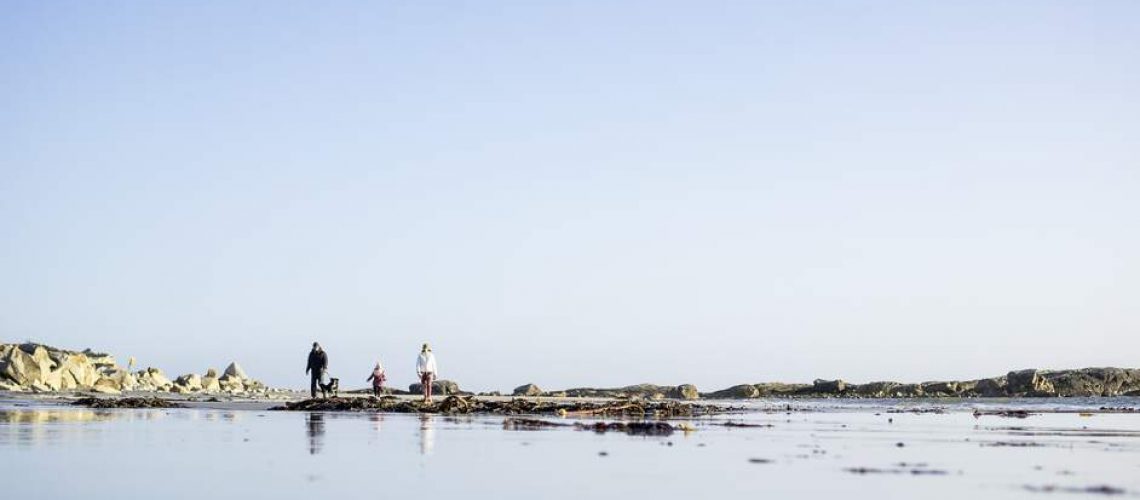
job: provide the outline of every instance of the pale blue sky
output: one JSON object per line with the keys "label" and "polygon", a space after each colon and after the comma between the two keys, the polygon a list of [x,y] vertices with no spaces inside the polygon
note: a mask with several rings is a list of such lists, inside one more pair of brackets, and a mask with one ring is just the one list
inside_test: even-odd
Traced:
{"label": "pale blue sky", "polygon": [[411,382],[418,343],[433,342],[443,375],[475,390],[507,389],[529,381],[546,387],[692,382],[707,390],[742,382],[826,378],[922,380],[990,375],[1021,367],[1140,366],[1140,3],[1134,2],[71,2],[7,1],[0,11],[0,339],[103,349],[181,374],[236,360],[273,385],[302,386],[304,357],[312,339],[328,346],[334,375],[361,383],[378,356],[399,386]]}

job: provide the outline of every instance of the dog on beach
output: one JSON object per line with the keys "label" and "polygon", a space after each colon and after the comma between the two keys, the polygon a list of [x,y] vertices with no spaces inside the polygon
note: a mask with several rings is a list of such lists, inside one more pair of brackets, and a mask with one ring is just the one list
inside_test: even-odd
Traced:
{"label": "dog on beach", "polygon": [[330,377],[328,384],[324,383],[318,382],[318,385],[321,391],[323,398],[327,398],[329,393],[332,393],[333,397],[337,397],[339,390],[339,379],[334,377]]}

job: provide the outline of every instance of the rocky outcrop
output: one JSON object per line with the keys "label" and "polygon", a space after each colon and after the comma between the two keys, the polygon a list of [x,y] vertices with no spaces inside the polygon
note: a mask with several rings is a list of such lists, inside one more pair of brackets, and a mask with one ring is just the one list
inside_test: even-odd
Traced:
{"label": "rocky outcrop", "polygon": [[513,390],[512,395],[517,396],[524,396],[531,397],[540,396],[544,393],[537,385],[533,384],[526,384],[521,386],[517,387]]}
{"label": "rocky outcrop", "polygon": [[171,382],[158,368],[148,368],[135,372],[120,367],[112,356],[87,350],[71,351],[33,343],[18,344],[0,344],[0,390],[45,392],[62,391],[89,391],[107,394],[118,394],[125,391],[189,393],[193,392],[247,394],[268,392],[264,384],[248,378],[236,363],[231,363],[220,377],[215,369],[209,369],[205,375],[187,374]]}
{"label": "rocky outcrop", "polygon": [[1131,396],[1140,395],[1140,369],[1104,368],[1084,368],[1086,369],[1049,371],[1033,369],[1016,370],[998,377],[964,381],[936,381],[910,384],[890,381],[882,381],[863,384],[850,384],[840,380],[817,380],[810,384],[786,384],[774,383],[752,384],[758,391],[750,391],[743,384],[703,395],[710,398],[722,398],[743,399],[759,397],[814,397],[894,398],[931,397],[1058,397]]}

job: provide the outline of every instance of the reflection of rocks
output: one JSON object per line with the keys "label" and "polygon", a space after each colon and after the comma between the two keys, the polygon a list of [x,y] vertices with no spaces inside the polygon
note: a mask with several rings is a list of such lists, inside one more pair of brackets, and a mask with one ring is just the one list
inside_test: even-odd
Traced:
{"label": "reflection of rocks", "polygon": [[106,394],[118,394],[125,391],[193,393],[197,392],[251,395],[269,392],[265,385],[249,378],[237,363],[231,363],[220,377],[215,369],[209,369],[205,375],[187,374],[172,382],[158,368],[148,368],[135,372],[120,367],[112,356],[87,350],[81,352],[64,350],[33,343],[19,344],[0,344],[0,390],[45,392],[58,391],[91,391]]}

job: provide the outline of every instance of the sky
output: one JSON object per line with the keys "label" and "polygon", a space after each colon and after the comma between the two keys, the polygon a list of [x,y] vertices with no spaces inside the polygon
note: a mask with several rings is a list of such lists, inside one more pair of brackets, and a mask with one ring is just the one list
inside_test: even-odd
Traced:
{"label": "sky", "polygon": [[431,342],[442,376],[466,389],[504,391],[531,381],[545,388],[695,383],[704,391],[761,381],[966,379],[1003,374],[1013,368],[1140,367],[1140,4],[1132,1],[788,2],[294,2],[276,1],[122,2],[12,1],[0,4],[0,340],[103,350],[176,375],[239,362],[253,376],[277,387],[305,387],[304,363],[311,341],[321,341],[343,386],[359,387],[379,359],[396,387],[412,383],[419,344]]}

